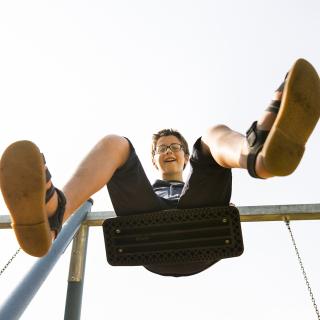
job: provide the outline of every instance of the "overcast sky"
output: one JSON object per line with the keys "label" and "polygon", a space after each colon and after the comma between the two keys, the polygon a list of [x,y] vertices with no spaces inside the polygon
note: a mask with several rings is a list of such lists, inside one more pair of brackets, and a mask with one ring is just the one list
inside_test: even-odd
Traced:
{"label": "overcast sky", "polygon": [[[100,138],[109,133],[121,134],[131,139],[151,181],[158,178],[149,159],[151,133],[165,127],[172,127],[180,130],[188,139],[191,146],[209,125],[223,123],[243,133],[260,115],[271,99],[274,91],[296,59],[304,57],[320,71],[320,2],[316,0],[228,1],[191,1],[185,0],[137,1],[38,1],[0,1],[0,104],[1,110],[0,153],[13,141],[24,139],[35,141],[44,153],[55,184],[61,188],[81,159]],[[222,261],[203,273],[187,278],[166,278],[152,274],[139,267],[110,267],[106,261],[101,227],[91,228],[89,241],[82,311],[82,319],[200,319],[243,319],[247,320],[282,319],[300,320],[316,318],[287,230],[282,222],[242,223],[245,251],[241,257]],[[320,130],[318,125],[307,146],[304,158],[295,173],[289,177],[265,181],[253,179],[244,171],[234,170],[232,202],[239,206],[273,204],[319,203]],[[63,319],[70,251],[69,247],[21,319]],[[320,257],[317,249],[320,242],[319,221],[291,222],[316,300],[320,303]],[[21,253],[0,279],[0,301],[1,303],[36,259]],[[0,260],[1,268],[18,247],[11,230],[0,230],[1,249]],[[95,196],[93,211],[113,210],[105,188]],[[9,214],[1,198],[1,214]]]}

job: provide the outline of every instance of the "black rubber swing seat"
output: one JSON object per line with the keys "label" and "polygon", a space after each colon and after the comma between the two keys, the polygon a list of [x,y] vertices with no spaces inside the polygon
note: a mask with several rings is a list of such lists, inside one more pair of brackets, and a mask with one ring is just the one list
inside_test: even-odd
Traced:
{"label": "black rubber swing seat", "polygon": [[194,262],[204,262],[239,256],[244,252],[239,212],[236,207],[229,206],[227,207],[215,207],[167,210],[143,214],[123,216],[104,220],[103,228],[108,264],[115,266],[160,265],[180,264]]}

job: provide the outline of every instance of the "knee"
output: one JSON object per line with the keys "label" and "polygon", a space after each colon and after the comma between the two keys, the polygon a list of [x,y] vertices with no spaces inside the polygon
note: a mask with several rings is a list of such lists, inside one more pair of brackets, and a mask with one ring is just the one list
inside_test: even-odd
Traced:
{"label": "knee", "polygon": [[127,139],[121,136],[113,134],[110,134],[105,136],[100,140],[99,145],[100,143],[102,147],[110,149],[110,148],[115,149],[116,149],[121,152],[125,152],[129,150],[129,143]]}
{"label": "knee", "polygon": [[99,141],[98,146],[105,151],[105,154],[111,155],[112,153],[112,157],[116,157],[121,164],[124,164],[127,159],[128,159],[130,152],[130,147],[129,143],[127,139],[121,136],[113,134],[110,134],[105,136]]}
{"label": "knee", "polygon": [[222,124],[217,124],[219,125],[212,126],[208,128],[205,132],[202,137],[203,142],[207,144],[210,144],[210,142],[214,141],[216,142],[220,140],[224,135],[230,131],[230,129],[226,126]]}

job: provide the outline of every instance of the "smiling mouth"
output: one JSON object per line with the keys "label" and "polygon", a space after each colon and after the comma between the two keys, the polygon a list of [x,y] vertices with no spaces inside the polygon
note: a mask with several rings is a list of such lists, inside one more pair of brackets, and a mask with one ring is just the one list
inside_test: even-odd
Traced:
{"label": "smiling mouth", "polygon": [[173,162],[177,160],[175,159],[169,159],[165,160],[165,162]]}

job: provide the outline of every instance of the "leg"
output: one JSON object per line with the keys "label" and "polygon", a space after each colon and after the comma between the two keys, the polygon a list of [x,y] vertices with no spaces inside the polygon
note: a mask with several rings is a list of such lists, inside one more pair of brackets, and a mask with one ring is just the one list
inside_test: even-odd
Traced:
{"label": "leg", "polygon": [[[1,159],[0,182],[4,199],[11,214],[12,220],[12,225],[21,246],[24,250],[32,255],[39,256],[43,256],[49,249],[51,245],[51,235],[48,222],[48,218],[54,214],[59,204],[56,190],[51,188],[51,198],[45,206],[46,190],[50,189],[51,183],[51,179],[46,183],[44,164],[44,159],[38,148],[32,143],[28,141],[20,141],[13,144],[6,149]],[[115,170],[123,165],[128,157],[129,153],[129,142],[124,138],[116,136],[107,136],[99,142],[83,161],[74,175],[64,188],[67,204],[64,216],[64,221],[68,218],[72,212],[76,209],[94,193],[103,187],[110,179]]]}
{"label": "leg", "polygon": [[[64,216],[64,221],[85,201],[107,184],[117,169],[124,165],[128,158],[130,151],[129,142],[125,138],[118,136],[110,135],[103,138],[89,153],[80,164],[79,166],[71,178],[62,189],[67,199],[66,208]],[[52,214],[55,210],[57,206],[57,202],[53,199],[52,202],[47,204],[48,214]]]}
{"label": "leg", "polygon": [[[247,160],[249,152],[249,148],[247,140],[245,136],[231,129],[224,125],[220,125],[209,128],[202,138],[202,146],[204,153],[211,154],[217,163],[224,168],[240,168],[247,169]],[[274,112],[265,111],[257,124],[258,129],[263,130],[270,130],[275,120],[276,116]],[[259,177],[264,178],[268,178],[273,176],[264,168],[262,160],[259,155],[256,164],[256,171]],[[278,102],[281,98],[282,92],[276,90],[273,100]]]}
{"label": "leg", "polygon": [[167,209],[169,208],[169,204],[161,198],[157,196],[145,173],[140,161],[130,141],[130,154],[128,159],[124,165],[115,172],[107,184],[108,191],[110,196],[115,213],[119,216],[154,212]]}
{"label": "leg", "polygon": [[1,190],[11,215],[13,223],[12,225],[19,243],[24,251],[32,255],[40,257],[47,253],[51,245],[52,239],[49,228],[48,217],[50,222],[50,226],[54,225],[56,235],[63,222],[84,202],[100,189],[107,184],[111,199],[117,215],[156,211],[167,209],[167,205],[156,196],[131,143],[123,137],[109,135],[102,139],[89,153],[81,163],[76,171],[63,189],[63,193],[52,185],[50,172],[46,171],[44,158],[37,147],[31,141],[18,141],[7,148],[2,157],[0,175]]}
{"label": "leg", "polygon": [[228,206],[230,202],[232,187],[232,176],[230,168],[226,168],[226,166],[222,166],[213,158],[209,152],[203,152],[203,144],[202,139],[199,138],[194,145],[190,159],[190,170],[189,175],[187,178],[178,203],[178,208],[182,209],[187,208],[194,208],[218,206]]}
{"label": "leg", "polygon": [[[118,216],[122,215],[143,213],[167,209],[167,206],[156,196],[132,145],[126,138],[115,136],[107,136],[98,143],[81,163],[75,173],[63,188],[67,201],[64,217],[64,221],[84,202],[103,187],[107,185],[110,197],[115,211]],[[47,211],[49,215],[56,209],[57,203],[54,199],[52,204],[47,203],[47,210],[51,204],[51,211]]]}
{"label": "leg", "polygon": [[253,125],[247,133],[246,137],[224,126],[217,126],[209,129],[203,138],[203,148],[205,152],[209,152],[220,165],[231,168],[247,168],[250,174],[255,177],[266,178],[274,176],[283,176],[292,173],[298,165],[302,157],[305,145],[319,118],[320,112],[320,80],[314,68],[305,60],[299,59],[294,65],[288,74],[288,78],[285,82],[283,96],[281,91],[276,92],[274,100],[281,100],[279,114],[275,114],[274,107],[270,108],[265,112],[259,121]]}

